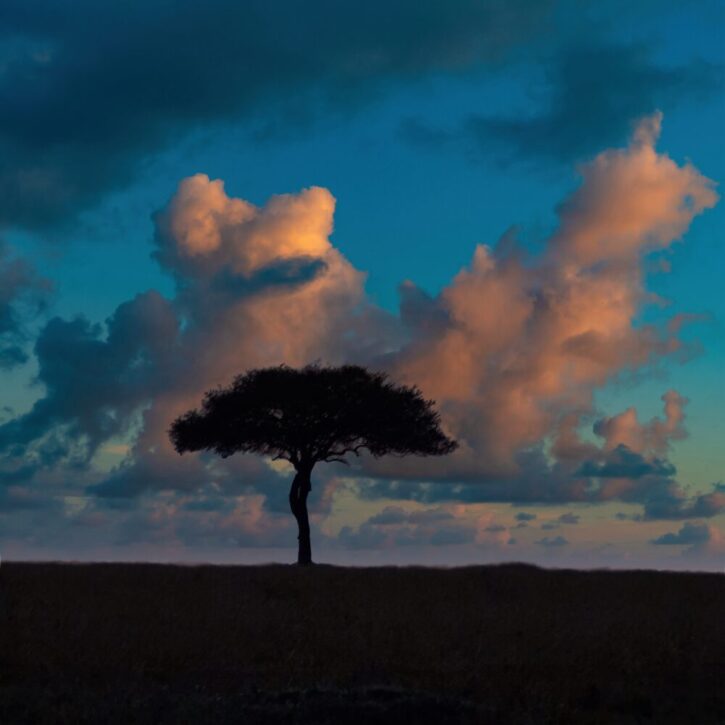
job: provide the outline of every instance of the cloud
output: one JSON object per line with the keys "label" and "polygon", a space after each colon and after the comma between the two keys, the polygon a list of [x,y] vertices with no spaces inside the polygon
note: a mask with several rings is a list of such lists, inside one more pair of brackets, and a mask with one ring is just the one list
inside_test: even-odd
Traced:
{"label": "cloud", "polygon": [[[196,405],[210,385],[226,384],[239,371],[260,366],[282,364],[300,365],[320,357],[339,362],[350,357],[365,358],[367,346],[379,347],[389,333],[385,314],[369,306],[363,294],[364,277],[328,241],[332,231],[335,200],[327,190],[312,187],[297,194],[275,196],[262,208],[226,196],[222,183],[200,175],[183,181],[167,208],[157,216],[157,258],[177,279],[178,293],[173,305],[183,324],[176,353],[178,360],[153,397],[153,404],[144,414],[143,431],[132,452],[130,465],[115,472],[98,491],[107,494],[154,485],[155,476],[142,472],[142,465],[166,474],[184,465],[171,447],[166,434],[170,419]],[[285,274],[270,275],[270,270],[283,270]]]}
{"label": "cloud", "polygon": [[0,239],[0,371],[7,370],[27,362],[28,358],[26,347],[29,336],[28,323],[37,317],[46,307],[52,287],[51,283],[37,274],[27,261],[12,254],[9,246]]}
{"label": "cloud", "polygon": [[720,557],[725,556],[725,537],[720,529],[713,525],[687,522],[676,532],[670,532],[654,539],[650,543],[660,546],[682,546],[687,547],[682,553],[688,556],[715,556]]}
{"label": "cloud", "polygon": [[289,517],[269,516],[264,509],[264,497],[260,495],[225,497],[223,505],[213,510],[189,509],[187,501],[172,498],[165,504],[158,501],[128,517],[117,533],[119,543],[158,539],[167,542],[174,542],[187,548],[254,547],[287,546],[293,538],[294,523]]}
{"label": "cloud", "polygon": [[265,506],[264,496],[259,494],[229,496],[208,487],[202,493],[190,495],[180,492],[171,492],[120,500],[66,496],[49,497],[46,492],[40,495],[23,489],[0,489],[0,513],[3,523],[3,553],[15,547],[44,551],[46,556],[56,550],[60,556],[69,552],[110,551],[136,551],[136,557],[162,552],[176,552],[175,558],[183,558],[180,552],[195,550],[200,556],[212,557],[220,552],[246,548],[291,547],[294,542],[294,520],[288,515],[271,515]]}
{"label": "cloud", "polygon": [[[470,264],[439,294],[431,297],[410,282],[402,285],[399,317],[377,308],[364,293],[365,278],[331,242],[336,199],[319,186],[272,197],[261,207],[228,195],[222,182],[200,174],[183,180],[165,208],[155,215],[154,257],[176,283],[170,299],[150,290],[122,304],[102,326],[81,318],[49,320],[34,344],[42,393],[30,410],[0,425],[0,470],[8,508],[22,499],[21,489],[45,490],[50,502],[91,497],[90,519],[122,517],[129,542],[136,529],[183,539],[170,520],[207,517],[209,536],[229,506],[257,506],[276,532],[278,514],[285,512],[289,474],[258,458],[239,456],[223,461],[204,455],[177,456],[166,435],[172,419],[199,403],[205,391],[250,368],[285,363],[295,366],[318,360],[333,364],[351,361],[386,369],[398,380],[416,384],[437,403],[445,427],[461,444],[459,451],[444,459],[363,460],[342,483],[331,469],[316,471],[313,505],[320,524],[340,488],[366,499],[412,500],[436,506],[432,512],[410,512],[402,506],[388,507],[357,529],[344,529],[340,540],[350,546],[386,546],[407,541],[509,543],[511,532],[492,530],[493,520],[471,522],[447,504],[490,502],[525,503],[623,502],[641,505],[642,519],[706,517],[725,510],[725,494],[718,488],[694,496],[677,482],[667,456],[672,442],[683,438],[686,399],[673,390],[663,395],[664,416],[641,422],[633,407],[610,417],[595,409],[594,394],[609,383],[682,352],[678,325],[636,324],[649,298],[644,283],[644,260],[650,251],[665,248],[683,236],[693,218],[717,202],[712,183],[689,164],[680,165],[654,149],[661,117],[654,115],[639,122],[627,148],[606,150],[581,169],[582,183],[558,208],[559,223],[540,254],[528,257],[510,234],[494,249],[479,245]],[[106,450],[120,441],[127,445],[114,465],[98,466]]]}
{"label": "cloud", "polygon": [[711,537],[711,527],[704,524],[699,524],[685,523],[677,533],[667,533],[655,539],[650,542],[656,545],[687,545],[698,544],[709,541]]}
{"label": "cloud", "polygon": [[565,537],[561,536],[554,537],[545,537],[535,543],[541,546],[549,548],[552,547],[560,547],[569,545],[569,541]]}
{"label": "cloud", "polygon": [[[509,235],[495,250],[479,245],[470,264],[434,299],[425,298],[409,284],[403,288],[403,307],[413,340],[388,361],[398,378],[413,381],[440,404],[445,425],[462,446],[450,459],[426,462],[381,460],[368,467],[372,474],[394,478],[441,478],[449,481],[516,479],[526,461],[521,452],[541,445],[549,438],[556,461],[569,470],[569,488],[578,486],[571,475],[583,462],[603,452],[582,442],[577,432],[584,419],[593,414],[593,392],[612,380],[682,352],[683,345],[671,328],[633,324],[647,300],[643,282],[643,258],[651,251],[667,247],[681,237],[694,217],[717,202],[713,184],[688,164],[681,166],[654,149],[661,118],[659,114],[640,120],[627,148],[604,151],[581,168],[582,183],[558,208],[559,223],[542,254],[529,259]],[[605,440],[604,451],[619,443],[635,445],[647,454],[666,450],[667,441],[682,438],[681,417],[685,400],[673,391],[666,394],[666,420],[641,428],[634,410],[600,423],[596,430]]]}
{"label": "cloud", "polygon": [[675,483],[671,481],[663,481],[659,486],[651,488],[645,501],[643,519],[664,519],[675,520],[680,519],[713,517],[725,512],[725,488],[722,483],[713,484],[713,490],[707,493],[690,497]]}
{"label": "cloud", "polygon": [[685,410],[688,400],[672,389],[660,397],[663,404],[664,419],[655,416],[648,422],[640,423],[636,409],[632,407],[614,416],[600,418],[593,423],[592,432],[603,441],[601,446],[588,448],[571,436],[571,430],[564,429],[559,448],[562,455],[581,455],[586,457],[586,453],[597,458],[585,461],[581,470],[602,477],[627,477],[636,478],[648,475],[672,476],[676,469],[663,457],[669,452],[672,442],[687,438],[687,431],[684,424],[686,416]]}
{"label": "cloud", "polygon": [[[52,448],[57,463],[81,470],[92,491],[103,496],[137,496],[149,488],[187,490],[218,479],[234,490],[234,472],[251,484],[265,487],[281,475],[251,458],[220,467],[197,456],[181,459],[173,450],[166,434],[171,419],[198,403],[208,387],[226,383],[242,369],[285,362],[294,366],[322,357],[332,361],[363,360],[391,343],[393,328],[389,315],[367,303],[363,290],[364,277],[330,244],[335,200],[328,191],[318,188],[272,197],[263,208],[227,196],[222,183],[199,174],[183,181],[168,206],[157,215],[156,256],[163,268],[175,277],[178,292],[170,301],[152,290],[120,305],[105,325],[94,325],[82,318],[49,320],[35,344],[39,380],[46,389],[30,411],[0,426],[0,448],[7,452],[1,464],[7,474],[23,470],[28,480],[46,468],[47,451]],[[101,480],[90,469],[103,444],[117,437],[130,437],[132,442],[125,459]],[[270,492],[270,504],[277,508],[276,495]]]}
{"label": "cloud", "polygon": [[577,43],[543,54],[531,68],[535,80],[531,81],[526,108],[536,107],[536,112],[506,113],[496,116],[472,113],[453,129],[436,128],[417,118],[409,118],[401,126],[401,136],[416,144],[431,147],[463,146],[484,155],[497,154],[501,160],[529,163],[573,162],[585,158],[603,146],[614,144],[626,133],[631,119],[649,114],[659,108],[670,109],[680,103],[696,101],[717,93],[722,84],[723,68],[700,60],[693,60],[674,66],[663,65],[654,60],[653,49],[639,43],[623,44],[590,39],[586,44]]}
{"label": "cloud", "polygon": [[571,512],[567,512],[559,516],[558,520],[560,523],[573,525],[578,524],[580,520],[580,516],[575,514]]}
{"label": "cloud", "polygon": [[340,532],[335,543],[353,548],[376,549],[387,549],[402,546],[445,546],[471,544],[490,549],[494,549],[511,545],[513,540],[507,527],[493,522],[491,513],[486,512],[473,516],[462,505],[407,510],[397,506],[388,506],[356,527],[344,526]]}
{"label": "cloud", "polygon": [[250,0],[242,4],[229,0],[211,0],[201,8],[192,2],[170,3],[133,1],[119,5],[78,0],[60,10],[53,0],[36,2],[31,13],[22,0],[3,2],[0,38],[0,200],[0,224],[42,228],[62,221],[99,200],[106,191],[124,186],[137,176],[143,159],[171,145],[197,127],[233,122],[258,125],[265,119],[265,134],[276,128],[305,128],[318,116],[348,113],[394,86],[431,73],[458,73],[479,65],[499,62],[534,34],[541,33],[553,4],[514,0],[469,1],[451,7],[436,3],[400,0],[352,5],[326,0],[310,2]]}
{"label": "cloud", "polygon": [[369,523],[375,525],[397,525],[406,523],[415,524],[424,524],[437,523],[441,521],[449,521],[455,518],[451,512],[441,509],[427,509],[412,511],[408,511],[396,506],[389,506],[368,519]]}
{"label": "cloud", "polygon": [[[494,250],[479,246],[473,260],[436,299],[423,295],[408,284],[403,288],[403,319],[412,329],[412,340],[390,363],[402,379],[417,382],[441,407],[444,422],[462,447],[449,459],[437,461],[376,461],[369,464],[368,473],[383,479],[359,488],[362,497],[396,496],[430,503],[448,500],[534,502],[602,501],[617,500],[642,503],[646,518],[678,518],[692,514],[714,515],[722,509],[718,491],[692,497],[674,480],[675,468],[665,457],[673,441],[684,439],[685,398],[672,389],[663,395],[664,417],[641,423],[634,408],[594,421],[593,433],[602,440],[600,445],[581,439],[581,425],[594,415],[593,392],[608,382],[682,352],[677,323],[659,327],[633,324],[646,302],[643,262],[649,252],[666,247],[680,238],[693,218],[718,200],[712,184],[688,164],[681,167],[655,149],[662,116],[658,113],[640,120],[626,149],[606,150],[582,168],[582,185],[558,207],[559,223],[542,255],[528,260],[509,236]],[[445,480],[450,486],[418,483],[422,481]]]}
{"label": "cloud", "polygon": [[516,514],[515,519],[518,521],[526,522],[534,520],[538,517],[536,516],[538,515],[525,512],[520,512]]}
{"label": "cloud", "polygon": [[176,318],[166,300],[153,291],[121,304],[107,324],[107,339],[99,339],[100,329],[82,318],[66,321],[55,317],[44,326],[35,343],[35,354],[38,364],[38,378],[45,386],[45,393],[33,406],[29,412],[0,426],[0,447],[13,446],[26,454],[25,448],[56,430],[66,429],[57,441],[60,446],[64,445],[61,439],[67,439],[68,453],[71,447],[84,447],[83,459],[90,460],[102,442],[111,437],[125,432],[138,406],[146,400],[163,368],[171,364],[175,352],[174,343],[178,331]]}
{"label": "cloud", "polygon": [[588,460],[584,461],[576,474],[583,477],[612,478],[621,478],[634,479],[646,476],[657,476],[668,477],[677,473],[675,468],[668,460],[657,458],[647,459],[642,455],[631,450],[624,444],[618,444],[614,449],[609,451],[605,450],[601,452],[599,460]]}
{"label": "cloud", "polygon": [[475,538],[475,530],[463,527],[440,525],[433,528],[411,527],[405,526],[389,528],[381,528],[365,522],[356,529],[346,526],[338,533],[337,542],[345,547],[356,549],[392,549],[404,546],[444,546],[466,544],[472,543]]}
{"label": "cloud", "polygon": [[247,280],[264,270],[297,260],[321,260],[331,248],[328,238],[331,233],[335,200],[327,190],[317,187],[308,188],[297,195],[283,195],[272,197],[263,210],[241,199],[227,197],[222,180],[211,181],[205,174],[198,174],[182,181],[168,206],[157,218],[159,249],[158,256],[164,266],[183,276],[208,276],[223,270],[232,276]]}

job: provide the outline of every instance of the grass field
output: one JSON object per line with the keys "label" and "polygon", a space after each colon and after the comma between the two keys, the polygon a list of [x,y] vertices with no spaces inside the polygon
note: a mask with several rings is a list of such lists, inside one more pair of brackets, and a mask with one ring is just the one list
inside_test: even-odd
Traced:
{"label": "grass field", "polygon": [[725,723],[725,576],[716,574],[548,571],[518,564],[454,569],[261,566],[256,567],[30,564],[3,563],[0,569],[0,722],[50,722],[433,723],[568,723]]}

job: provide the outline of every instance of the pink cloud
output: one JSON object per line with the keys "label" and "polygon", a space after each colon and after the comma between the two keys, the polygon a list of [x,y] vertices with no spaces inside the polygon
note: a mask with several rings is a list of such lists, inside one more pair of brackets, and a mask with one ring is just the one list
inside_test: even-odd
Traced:
{"label": "pink cloud", "polygon": [[[158,537],[226,537],[276,539],[275,511],[283,510],[287,477],[258,459],[237,458],[227,461],[174,454],[167,436],[169,424],[180,413],[199,404],[203,392],[250,368],[271,365],[353,361],[387,369],[399,380],[416,384],[439,404],[445,426],[462,447],[446,459],[367,461],[349,474],[406,483],[437,480],[471,483],[498,501],[635,501],[645,506],[645,517],[712,516],[724,507],[719,490],[690,501],[672,478],[673,468],[664,458],[672,442],[684,438],[684,397],[672,390],[664,395],[665,416],[641,423],[634,407],[607,418],[595,410],[594,394],[622,374],[642,369],[681,350],[681,316],[662,326],[636,324],[642,310],[651,300],[644,285],[647,253],[678,241],[696,216],[717,202],[712,183],[689,164],[679,165],[655,148],[661,118],[657,115],[641,120],[627,148],[605,151],[581,168],[582,183],[558,208],[559,222],[540,255],[531,257],[509,236],[495,248],[477,246],[471,262],[434,298],[407,281],[402,287],[399,318],[375,306],[364,293],[365,278],[330,241],[336,201],[329,191],[316,187],[272,198],[261,207],[227,195],[223,183],[200,174],[183,180],[167,206],[156,217],[156,258],[178,283],[171,301],[151,292],[123,305],[108,323],[106,336],[88,323],[56,321],[39,343],[40,377],[48,392],[30,413],[0,426],[0,447],[21,443],[41,455],[49,439],[83,441],[89,459],[112,436],[130,437],[128,456],[108,474],[85,470],[81,481],[107,497],[176,496],[176,501],[158,500],[124,523],[131,536],[146,527]],[[455,519],[441,536],[449,540],[508,543],[510,532],[493,530],[491,521],[470,522],[464,510],[445,509]],[[184,509],[186,498],[210,486],[234,502],[234,508],[213,514]],[[433,522],[409,519],[399,525],[400,541],[434,537]],[[15,460],[1,464],[19,480],[53,480],[63,473],[21,469]],[[321,510],[331,510],[338,479],[321,471]],[[372,520],[362,532],[372,541],[392,541],[383,524]],[[598,444],[582,435],[583,427],[597,419]],[[59,465],[80,468],[69,452]],[[362,542],[359,531],[347,533],[351,545]],[[77,359],[82,366],[58,364]]]}
{"label": "pink cloud", "polygon": [[619,445],[625,445],[633,451],[646,454],[665,454],[670,446],[670,441],[683,439],[687,435],[684,425],[684,409],[688,400],[675,391],[671,390],[663,395],[665,419],[655,418],[644,424],[639,423],[636,409],[632,407],[615,416],[597,421],[593,430],[604,439],[604,450],[611,450]]}
{"label": "pink cloud", "polygon": [[[456,470],[462,475],[505,475],[515,470],[516,452],[569,430],[570,438],[584,416],[593,414],[593,393],[620,374],[640,368],[681,349],[677,324],[665,329],[634,324],[647,298],[643,283],[644,255],[650,250],[668,246],[683,235],[693,218],[718,200],[711,182],[689,165],[680,166],[654,149],[661,117],[657,114],[638,123],[628,148],[606,151],[581,168],[582,184],[559,208],[559,223],[542,255],[530,259],[509,240],[494,251],[478,246],[472,262],[433,300],[424,300],[409,285],[402,291],[409,310],[416,305],[414,340],[398,353],[392,365],[398,377],[416,383],[442,406],[445,424],[463,446],[451,459],[424,463],[428,473]],[[643,446],[642,436],[653,450],[662,451],[665,440],[682,438],[681,409],[685,400],[670,392],[666,422],[653,422],[647,430],[641,428],[632,409],[605,424],[613,446],[616,428],[623,442]],[[409,461],[399,470],[422,471],[422,465]],[[383,471],[389,464],[383,463],[373,470]]]}

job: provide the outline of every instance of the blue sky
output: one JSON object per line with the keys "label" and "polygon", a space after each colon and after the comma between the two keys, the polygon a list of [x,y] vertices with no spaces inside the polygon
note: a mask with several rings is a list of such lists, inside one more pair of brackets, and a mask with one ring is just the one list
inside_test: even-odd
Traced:
{"label": "blue sky", "polygon": [[[607,149],[623,149],[641,118],[663,112],[657,151],[717,182],[725,179],[722,6],[715,2],[676,3],[462,2],[458,8],[399,0],[357,10],[330,3],[254,3],[242,9],[221,0],[202,6],[192,3],[130,3],[124,16],[89,3],[9,3],[0,12],[0,97],[8,110],[0,125],[0,182],[5,296],[0,297],[0,338],[14,361],[1,369],[5,426],[0,427],[0,514],[9,520],[0,547],[15,556],[86,555],[250,560],[292,539],[267,487],[285,488],[285,474],[248,461],[223,476],[204,467],[166,474],[161,461],[145,460],[139,442],[152,435],[152,417],[171,393],[147,380],[127,407],[114,400],[131,368],[110,368],[96,401],[115,423],[98,423],[91,408],[69,405],[54,385],[73,391],[94,368],[63,377],[73,343],[110,345],[106,321],[137,295],[154,289],[183,318],[181,288],[202,283],[156,257],[168,245],[155,214],[167,206],[183,180],[200,173],[224,181],[225,195],[263,206],[271,196],[322,186],[336,198],[331,243],[354,269],[365,273],[363,306],[399,322],[399,284],[408,279],[445,308],[447,289],[481,243],[495,248],[503,234],[515,234],[522,253],[543,256],[560,223],[559,206],[580,189],[582,166]],[[517,558],[589,565],[641,562],[655,566],[720,566],[723,560],[722,424],[725,303],[720,290],[725,216],[721,201],[697,215],[653,256],[644,248],[637,262],[647,291],[668,301],[657,305],[640,298],[630,325],[661,324],[680,312],[698,316],[677,334],[689,349],[640,364],[624,364],[588,386],[580,435],[596,440],[592,425],[634,406],[641,424],[663,414],[661,396],[671,388],[688,399],[684,428],[654,448],[631,451],[649,461],[666,460],[677,469],[657,490],[677,488],[678,513],[657,519],[642,513],[643,498],[515,495],[511,472],[479,470],[471,486],[511,486],[511,495],[394,496],[396,473],[369,470],[320,473],[318,535],[329,557],[355,561],[414,560],[449,562]],[[435,530],[402,515],[397,524],[417,542],[415,552],[371,520],[386,507],[408,512],[420,506],[444,510],[461,544],[435,546]],[[413,332],[383,332],[379,322],[353,322],[355,313],[345,324],[365,327],[356,352],[320,341],[322,358],[376,360],[359,350],[388,351]],[[216,541],[190,504],[213,495],[228,537]],[[237,328],[218,331],[217,341],[243,333],[235,364],[240,372],[256,358],[254,333]],[[555,522],[572,509],[580,513],[578,524],[555,524],[569,543],[550,546],[533,521]],[[566,407],[557,399],[557,416],[514,453],[549,446]],[[688,523],[704,527],[690,543],[652,543]],[[110,481],[140,479],[117,497],[97,494]],[[539,511],[531,524],[515,532],[517,506]],[[264,362],[305,362],[303,347],[287,352]],[[555,490],[559,472],[525,470]],[[360,494],[362,483],[380,475],[377,499]],[[53,318],[64,321],[51,350],[36,341],[49,341]],[[209,374],[208,385],[223,383],[231,368]],[[165,375],[156,359],[149,361],[149,379]],[[142,315],[162,314],[163,303],[149,302]],[[147,333],[131,328],[118,349]],[[228,488],[218,482],[237,475],[240,486]],[[711,496],[706,516],[695,496]],[[472,303],[472,313],[490,303],[486,297]],[[86,322],[82,332],[70,326],[80,315]],[[664,258],[671,271],[653,269]]]}

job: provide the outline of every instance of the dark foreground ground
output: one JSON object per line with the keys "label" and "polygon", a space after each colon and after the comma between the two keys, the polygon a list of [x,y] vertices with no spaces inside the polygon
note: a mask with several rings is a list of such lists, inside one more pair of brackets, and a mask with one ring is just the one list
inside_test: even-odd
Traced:
{"label": "dark foreground ground", "polygon": [[185,567],[142,565],[3,564],[0,568],[0,722],[145,723],[224,722],[259,723],[725,723],[725,575],[642,572],[594,572],[548,571],[520,565],[443,570],[408,568]]}

